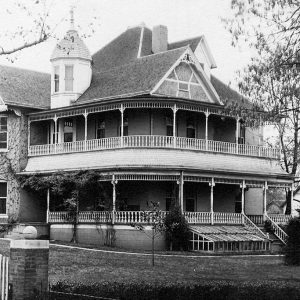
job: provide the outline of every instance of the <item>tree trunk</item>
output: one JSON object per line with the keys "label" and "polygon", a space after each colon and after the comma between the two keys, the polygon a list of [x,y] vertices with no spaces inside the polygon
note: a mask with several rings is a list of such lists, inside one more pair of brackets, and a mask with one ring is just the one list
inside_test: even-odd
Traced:
{"label": "tree trunk", "polygon": [[154,249],[155,235],[154,229],[152,229],[152,266],[154,266]]}

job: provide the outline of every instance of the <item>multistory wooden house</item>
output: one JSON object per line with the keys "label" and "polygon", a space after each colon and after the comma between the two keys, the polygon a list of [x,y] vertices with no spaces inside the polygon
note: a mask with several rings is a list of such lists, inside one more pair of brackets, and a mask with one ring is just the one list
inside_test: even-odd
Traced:
{"label": "multistory wooden house", "polygon": [[[213,76],[211,70],[216,64],[205,37],[201,36],[169,44],[167,27],[159,25],[150,30],[144,24],[127,30],[92,56],[74,28],[70,29],[54,50],[51,59],[51,96],[44,93],[44,99],[39,103],[35,100],[32,104],[46,103],[46,107],[40,107],[25,113],[28,120],[28,155],[27,164],[20,174],[46,174],[84,170],[95,170],[101,173],[105,193],[92,199],[82,199],[79,204],[79,215],[77,229],[79,242],[99,243],[105,230],[114,228],[116,245],[133,248],[147,248],[150,243],[145,236],[129,224],[142,222],[142,212],[148,209],[147,204],[151,201],[158,202],[162,211],[166,214],[174,202],[179,204],[190,226],[190,249],[208,251],[269,251],[269,241],[267,235],[257,226],[267,219],[271,222],[279,239],[284,242],[285,235],[276,223],[279,217],[284,221],[288,218],[283,215],[267,215],[267,198],[268,188],[292,188],[293,179],[280,168],[280,150],[264,145],[262,128],[247,127],[242,117],[224,107],[226,102],[238,103],[246,108],[250,105],[248,101]],[[70,240],[72,236],[72,224],[68,223],[65,212],[56,210],[48,193],[48,198],[39,201],[28,195],[23,197],[30,210],[19,217],[25,221],[49,222],[51,239]],[[158,248],[164,248],[164,238],[157,243]],[[111,203],[108,208],[101,203]]]}

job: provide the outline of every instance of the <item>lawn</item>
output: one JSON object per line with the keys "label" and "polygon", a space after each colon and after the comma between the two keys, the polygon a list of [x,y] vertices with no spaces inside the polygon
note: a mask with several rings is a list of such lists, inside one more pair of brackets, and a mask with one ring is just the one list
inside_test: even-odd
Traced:
{"label": "lawn", "polygon": [[222,257],[218,256],[214,257],[194,257],[196,256],[182,257],[167,256],[162,257],[156,256],[155,261],[155,266],[151,267],[151,257],[141,255],[129,255],[125,253],[116,253],[94,252],[85,250],[62,248],[51,245],[50,250],[50,258],[49,275],[50,283],[54,283],[58,281],[65,280],[84,283],[97,282],[106,282],[135,283],[146,282],[154,284],[168,282],[186,284],[198,284],[205,281],[217,280],[236,281],[253,281],[257,282],[264,281],[281,281],[289,284],[293,286],[300,286],[300,267],[285,266],[283,257],[273,256],[258,256]]}

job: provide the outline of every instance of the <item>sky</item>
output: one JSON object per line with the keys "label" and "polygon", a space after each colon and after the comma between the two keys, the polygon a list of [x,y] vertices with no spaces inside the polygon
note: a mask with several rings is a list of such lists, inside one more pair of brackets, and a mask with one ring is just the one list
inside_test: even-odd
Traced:
{"label": "sky", "polygon": [[[148,28],[161,24],[168,26],[168,38],[170,42],[198,36],[204,34],[217,64],[217,69],[211,70],[213,74],[227,84],[235,87],[237,82],[236,71],[247,65],[253,52],[246,48],[232,48],[230,33],[226,30],[221,18],[231,17],[230,0],[50,0],[51,8],[50,12],[51,24],[55,26],[55,36],[62,39],[69,26],[70,5],[75,5],[75,26],[81,34],[91,33],[88,23],[94,22],[92,28],[96,31],[84,40],[92,54],[104,46],[128,28],[144,22]],[[22,51],[16,56],[11,57],[14,61],[13,66],[50,73],[51,67],[49,59],[58,39],[53,38],[44,43]],[[20,24],[30,24],[27,18],[12,8],[7,0],[0,0],[0,30],[12,30]],[[0,56],[0,64],[12,64],[6,59]]]}

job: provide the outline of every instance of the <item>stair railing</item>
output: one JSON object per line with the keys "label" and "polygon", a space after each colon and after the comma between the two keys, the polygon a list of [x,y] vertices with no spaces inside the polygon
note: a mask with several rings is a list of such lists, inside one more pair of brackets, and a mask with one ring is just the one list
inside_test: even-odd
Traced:
{"label": "stair railing", "polygon": [[270,223],[271,227],[274,232],[275,236],[283,243],[286,245],[287,240],[288,236],[285,232],[285,231],[280,228],[273,220],[266,215],[266,221],[267,219]]}
{"label": "stair railing", "polygon": [[258,226],[250,220],[247,216],[243,214],[244,225],[248,226],[255,230],[258,234],[264,238],[269,239],[267,235],[261,230],[260,230]]}

